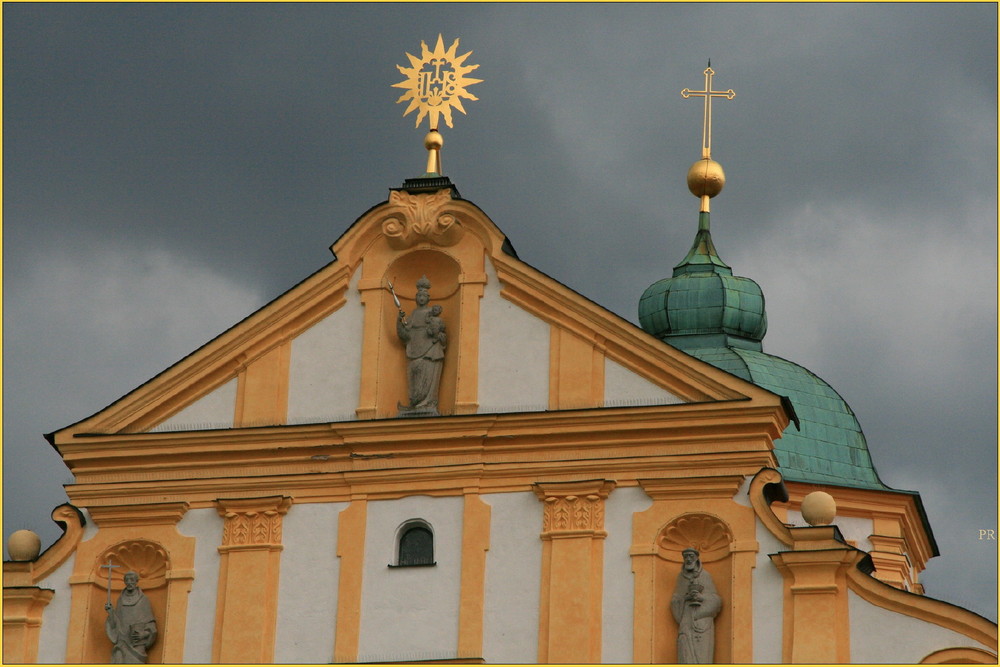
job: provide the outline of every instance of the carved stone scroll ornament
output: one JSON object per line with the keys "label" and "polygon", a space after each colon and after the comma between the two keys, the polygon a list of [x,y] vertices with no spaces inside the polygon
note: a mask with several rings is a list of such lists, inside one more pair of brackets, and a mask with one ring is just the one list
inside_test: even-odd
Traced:
{"label": "carved stone scroll ornament", "polygon": [[381,223],[382,231],[392,248],[399,250],[407,249],[422,241],[429,242],[439,246],[451,246],[458,242],[464,234],[464,229],[456,217],[450,213],[442,213],[441,209],[452,200],[451,190],[442,190],[428,194],[413,194],[403,191],[391,191],[389,199],[390,210],[387,217]]}
{"label": "carved stone scroll ornament", "polygon": [[671,600],[671,612],[678,625],[677,648],[677,664],[710,664],[714,662],[715,635],[715,618],[721,610],[722,602],[710,574],[702,569],[699,553],[696,549],[688,548],[682,552],[683,562]]}

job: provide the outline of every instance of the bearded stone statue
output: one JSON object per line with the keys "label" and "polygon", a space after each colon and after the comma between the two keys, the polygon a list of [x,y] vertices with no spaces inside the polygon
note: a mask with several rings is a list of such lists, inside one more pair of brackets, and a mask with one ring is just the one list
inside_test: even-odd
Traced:
{"label": "bearded stone statue", "polygon": [[157,634],[157,628],[150,601],[138,586],[139,576],[135,571],[129,571],[124,576],[125,587],[121,594],[115,608],[109,602],[104,607],[108,615],[105,624],[106,635],[113,644],[111,655],[111,664],[142,664],[147,662],[147,650],[155,641]]}
{"label": "bearded stone statue", "polygon": [[677,663],[682,664],[713,664],[715,643],[714,620],[721,609],[722,601],[717,592],[710,574],[702,569],[699,551],[690,547],[682,552],[683,564],[679,574],[671,601],[671,611],[678,624],[677,651]]}

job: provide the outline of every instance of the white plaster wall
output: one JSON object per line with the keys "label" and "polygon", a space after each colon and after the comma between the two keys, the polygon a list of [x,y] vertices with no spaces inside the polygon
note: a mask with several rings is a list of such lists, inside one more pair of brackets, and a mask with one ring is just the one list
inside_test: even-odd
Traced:
{"label": "white plaster wall", "polygon": [[614,361],[605,357],[605,406],[628,405],[660,405],[682,403],[681,399]]}
{"label": "white plaster wall", "polygon": [[235,378],[204,396],[152,429],[154,431],[194,430],[220,428],[229,428],[233,426],[237,388],[237,381]]}
{"label": "white plaster wall", "polygon": [[[873,520],[860,517],[848,517],[836,516],[833,523],[838,527],[846,540],[853,541],[857,548],[866,552],[870,552],[872,548],[869,537],[873,532]],[[789,510],[787,514],[788,522],[798,527],[809,526],[799,511]]]}
{"label": "white plaster wall", "polygon": [[972,640],[959,633],[941,627],[931,623],[890,611],[869,603],[852,591],[848,591],[848,604],[850,619],[851,645],[851,663],[896,663],[915,664],[931,653],[940,649],[956,647],[971,647],[994,651],[988,647]]}
{"label": "white plaster wall", "polygon": [[482,499],[492,506],[490,544],[486,561],[483,657],[487,663],[536,663],[538,658],[538,639],[542,544],[539,536],[542,525],[542,506],[536,495],[530,492],[483,495]]}
{"label": "white plaster wall", "polygon": [[[358,662],[382,662],[398,660],[420,660],[457,657],[463,506],[462,497],[435,498],[424,496],[411,496],[397,500],[369,501],[367,508],[367,516]],[[400,525],[411,519],[422,519],[431,525],[434,538],[435,566],[393,568],[396,532]]]}
{"label": "white plaster wall", "polygon": [[500,284],[491,261],[486,260],[487,281],[480,307],[480,323],[478,397],[480,413],[545,410],[548,406],[550,328],[547,323],[527,313],[500,295]]}
{"label": "white plaster wall", "polygon": [[69,579],[72,573],[75,559],[75,554],[47,577],[38,583],[38,587],[55,590],[53,597],[44,610],[40,630],[38,657],[38,663],[65,663],[71,604],[71,590]]}
{"label": "white plaster wall", "polygon": [[746,507],[752,507],[749,497],[749,488],[754,476],[749,476],[745,476],[744,480],[739,489],[733,497],[733,501],[737,504]]}
{"label": "white plaster wall", "polygon": [[201,664],[211,662],[219,572],[220,556],[217,548],[221,542],[223,531],[223,520],[214,508],[188,510],[176,527],[179,533],[196,539],[194,559],[195,574],[188,600],[184,653],[183,662]]}
{"label": "white plaster wall", "polygon": [[281,556],[277,628],[274,659],[278,663],[332,663],[334,644],[340,563],[336,555],[338,515],[349,503],[311,503],[293,505],[284,517],[282,529],[284,546]]}
{"label": "white plaster wall", "polygon": [[640,487],[617,488],[610,494],[605,507],[605,528],[608,534],[604,544],[604,566],[602,632],[602,663],[626,664],[633,662],[633,645],[634,579],[630,554],[632,543],[632,514],[648,509],[653,502]]}
{"label": "white plaster wall", "polygon": [[343,306],[293,339],[291,345],[287,415],[289,424],[347,420],[355,418],[359,401],[364,311],[357,288],[357,282],[361,274],[360,264],[353,277]]}
{"label": "white plaster wall", "polygon": [[783,612],[783,577],[768,556],[787,549],[760,521],[755,518],[756,530],[756,537],[759,547],[752,576],[753,616],[753,663],[777,664],[782,662]]}

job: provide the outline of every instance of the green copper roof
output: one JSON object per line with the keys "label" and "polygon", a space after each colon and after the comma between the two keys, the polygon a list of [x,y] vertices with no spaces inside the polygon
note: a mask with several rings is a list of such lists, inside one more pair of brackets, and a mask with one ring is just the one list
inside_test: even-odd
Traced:
{"label": "green copper roof", "polygon": [[799,424],[790,424],[775,445],[775,453],[784,477],[794,481],[873,489],[889,489],[880,480],[873,466],[863,433],[851,408],[827,383],[806,369],[789,361],[764,353],[761,343],[767,328],[764,298],[759,286],[750,279],[731,275],[733,270],[721,260],[709,233],[709,213],[701,212],[695,241],[683,261],[674,268],[672,277],[658,281],[645,290],[639,304],[639,319],[643,329],[658,338],[704,361],[790,400]]}
{"label": "green copper roof", "polygon": [[857,488],[888,489],[878,477],[871,460],[864,435],[852,410],[839,394],[823,380],[808,370],[790,361],[758,351],[725,347],[686,349],[689,354],[772,392],[789,398],[799,419],[798,429],[793,423],[788,426],[780,439],[775,442],[775,454],[784,477],[789,480],[812,483],[824,483]]}
{"label": "green copper roof", "polygon": [[732,270],[721,260],[712,241],[709,229],[709,213],[701,212],[699,220],[699,228],[692,246],[684,260],[673,269],[673,277],[658,281],[646,289],[640,300],[639,317],[642,328],[651,334],[669,342],[667,337],[700,334],[723,334],[758,343],[764,336],[767,326],[763,293],[752,279],[732,275]]}

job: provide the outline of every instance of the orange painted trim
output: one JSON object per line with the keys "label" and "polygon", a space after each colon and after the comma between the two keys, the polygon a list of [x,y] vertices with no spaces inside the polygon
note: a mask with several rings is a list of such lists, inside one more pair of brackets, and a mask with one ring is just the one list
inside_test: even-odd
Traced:
{"label": "orange painted trim", "polygon": [[[500,294],[532,314],[585,340],[594,341],[601,353],[686,401],[744,399],[771,402],[776,396],[698,360],[644,334],[635,327],[503,251],[505,237],[479,208],[464,200],[437,201],[435,215],[450,217],[464,232],[436,239],[421,240],[407,249],[393,246],[384,226],[395,216],[408,215],[397,203],[376,206],[363,216],[331,247],[338,259],[136,390],[92,416],[53,434],[60,443],[76,434],[99,432],[139,432],[147,430],[235,377],[243,368],[344,305],[351,280],[360,266],[365,273],[360,286],[365,312],[365,342],[382,326],[381,314],[389,311],[384,293],[378,305],[365,300],[390,264],[410,252],[439,250],[456,260],[461,269],[461,327],[474,311],[485,261],[491,261],[503,286]],[[458,413],[472,409],[472,377],[467,374],[478,330],[460,334],[462,373],[457,386]],[[377,367],[383,351],[364,351],[360,418],[370,418],[372,382],[377,382],[378,374],[369,366],[374,354]],[[478,327],[478,319],[468,323]]]}
{"label": "orange painted trim", "polygon": [[480,333],[480,307],[487,278],[485,273],[464,273],[459,277],[460,289],[460,306],[459,321],[463,323],[463,329],[457,345],[457,373],[454,415],[476,414],[479,406],[478,402]]}
{"label": "orange painted trim", "polygon": [[44,552],[35,562],[32,569],[32,577],[35,583],[43,580],[70,558],[83,536],[85,521],[80,510],[66,502],[52,510],[51,517],[55,522],[62,525],[64,530],[63,535]]}
{"label": "orange painted trim", "polygon": [[134,542],[152,546],[167,559],[167,569],[159,583],[145,589],[152,602],[157,621],[159,637],[151,649],[153,660],[174,663],[183,662],[188,598],[194,573],[195,538],[183,535],[176,528],[177,523],[184,515],[188,507],[187,503],[142,503],[93,506],[89,512],[99,529],[93,538],[78,543],[75,552],[73,572],[69,578],[71,607],[67,638],[66,661],[70,663],[102,662],[110,657],[110,647],[104,634],[105,611],[103,607],[106,597],[107,584],[104,574],[97,569],[110,549]]}
{"label": "orange painted trim", "polygon": [[907,592],[880,581],[855,568],[850,568],[847,573],[847,584],[850,590],[857,594],[867,602],[888,610],[925,621],[956,632],[997,651],[998,641],[998,630],[997,625],[969,610],[927,596]]}
{"label": "orange painted trim", "polygon": [[838,516],[868,518],[873,520],[873,534],[902,537],[904,541],[904,550],[916,574],[922,571],[934,552],[916,504],[916,500],[912,494],[841,487],[813,485],[794,482],[785,482],[789,494],[788,509],[798,510],[805,495],[816,490],[824,490],[836,499]]}
{"label": "orange painted trim", "polygon": [[42,616],[45,608],[51,600],[54,594],[53,590],[34,587],[9,587],[5,586],[3,590],[3,660],[4,664],[37,662]]}
{"label": "orange painted trim", "polygon": [[[712,525],[723,525],[730,538],[724,547],[702,553],[706,563],[729,562],[726,573],[715,570],[713,576],[726,607],[718,620],[726,626],[716,629],[716,662],[750,663],[753,659],[753,571],[759,546],[756,540],[756,526],[752,509],[732,501],[748,473],[740,474],[735,471],[720,471],[717,476],[707,476],[703,470],[690,471],[684,479],[640,479],[640,485],[653,502],[648,509],[633,514],[630,555],[635,576],[633,594],[633,663],[668,663],[676,659],[676,635],[672,633],[675,626],[668,607],[677,571],[663,565],[668,562],[680,563],[680,550],[667,552],[661,539],[671,530],[694,517],[703,530]],[[705,535],[689,524],[682,533],[690,540],[699,541]],[[710,563],[709,570],[718,567]]]}
{"label": "orange painted trim", "polygon": [[470,489],[465,492],[463,511],[462,553],[458,629],[458,656],[472,658],[483,656],[483,628],[485,605],[486,554],[490,546],[491,506],[482,501],[477,489]]}
{"label": "orange painted trim", "polygon": [[291,497],[272,496],[260,498],[221,499],[216,500],[217,511],[225,519],[220,547],[220,567],[212,654],[214,662],[239,663],[267,663],[273,661],[277,614],[282,525],[283,517],[292,505]]}
{"label": "orange painted trim", "polygon": [[339,579],[337,597],[337,615],[334,645],[334,663],[349,663],[357,661],[360,638],[361,613],[367,512],[367,499],[363,496],[351,498],[351,504],[339,513],[338,522],[337,556],[340,560]]}
{"label": "orange painted trim", "polygon": [[835,538],[835,526],[791,529],[796,550],[780,552],[769,556],[784,578],[783,601],[783,663],[850,663],[850,623],[846,579],[848,570],[853,570],[865,554],[838,542]]}
{"label": "orange painted trim", "polygon": [[[778,470],[771,468],[763,468],[755,474],[751,482],[748,494],[754,512],[765,528],[785,546],[792,546],[793,539],[789,528],[775,512],[770,504],[777,498],[787,499],[788,493],[781,474]],[[771,494],[769,498],[769,490]]]}
{"label": "orange painted trim", "polygon": [[3,566],[3,586],[31,587],[41,582],[73,555],[83,535],[85,520],[79,509],[68,503],[65,503],[56,507],[51,514],[52,519],[63,528],[63,535],[34,561],[4,561]]}
{"label": "orange painted trim", "polygon": [[981,649],[969,647],[957,647],[953,648],[948,648],[936,651],[923,658],[919,664],[997,664],[998,659],[997,655]]}
{"label": "orange painted trim", "polygon": [[127,395],[94,415],[56,432],[55,436],[92,432],[138,432],[147,430],[236,377],[240,369],[275,347],[288,341],[343,305],[354,267],[345,262],[336,261],[327,265],[287,292]]}
{"label": "orange painted trim", "polygon": [[262,425],[266,426],[284,424],[287,420],[287,406],[290,363],[290,341],[285,341],[258,357],[238,374],[237,397],[233,424],[236,428]]}
{"label": "orange painted trim", "polygon": [[167,500],[189,502],[191,508],[213,507],[217,496],[291,495],[301,502],[343,502],[353,493],[396,494],[403,484],[418,484],[421,492],[457,495],[471,483],[486,492],[526,490],[539,478],[566,479],[614,475],[621,484],[634,484],[637,474],[645,478],[727,474],[748,475],[774,463],[771,441],[777,434],[781,414],[778,404],[757,406],[742,401],[556,412],[514,413],[421,420],[417,431],[413,420],[394,419],[203,431],[77,436],[60,445],[64,459],[76,477],[76,483],[66,488],[72,502],[81,507]]}
{"label": "orange painted trim", "polygon": [[583,338],[575,333],[557,326],[550,326],[549,379],[549,410],[592,408],[602,407],[604,403],[604,383],[605,365],[602,347],[590,338]]}
{"label": "orange painted trim", "polygon": [[381,333],[384,323],[379,315],[387,310],[391,301],[390,295],[384,287],[380,279],[362,278],[358,284],[361,303],[366,314],[363,320],[361,371],[359,403],[355,411],[359,419],[376,419],[379,393],[379,383],[378,364],[382,353],[383,337]]}
{"label": "orange painted trim", "polygon": [[592,663],[601,661],[603,585],[604,515],[605,501],[616,485],[614,481],[598,479],[572,482],[540,482],[532,487],[544,507],[541,537],[543,544],[539,628],[539,663]]}

